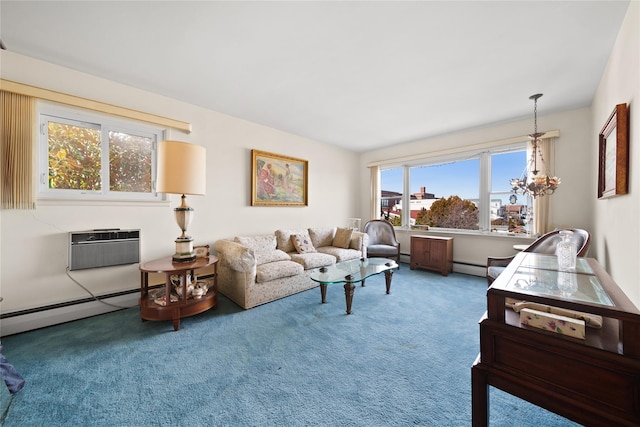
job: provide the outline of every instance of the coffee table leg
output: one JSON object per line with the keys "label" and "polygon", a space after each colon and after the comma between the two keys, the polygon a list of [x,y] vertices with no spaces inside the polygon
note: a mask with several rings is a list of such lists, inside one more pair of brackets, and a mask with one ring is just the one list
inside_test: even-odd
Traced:
{"label": "coffee table leg", "polygon": [[320,284],[321,298],[323,304],[326,303],[326,297],[327,285],[325,284]]}
{"label": "coffee table leg", "polygon": [[391,282],[392,280],[393,270],[388,270],[386,271],[385,272],[386,290],[387,295],[388,294],[390,293]]}
{"label": "coffee table leg", "polygon": [[355,289],[355,284],[352,282],[347,282],[344,286],[345,291],[346,307],[347,314],[351,314],[351,309],[353,297]]}

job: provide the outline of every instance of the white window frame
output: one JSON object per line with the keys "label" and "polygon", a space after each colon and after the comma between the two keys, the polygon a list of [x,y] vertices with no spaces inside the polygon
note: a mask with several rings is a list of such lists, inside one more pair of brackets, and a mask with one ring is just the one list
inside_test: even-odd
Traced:
{"label": "white window frame", "polygon": [[411,188],[410,171],[412,167],[436,165],[442,163],[468,160],[474,158],[479,158],[479,220],[479,230],[465,229],[431,228],[429,230],[470,233],[491,233],[490,207],[492,191],[491,184],[491,155],[513,151],[527,151],[527,140],[519,142],[485,148],[478,150],[463,151],[453,154],[415,159],[402,165],[389,163],[380,166],[380,170],[403,168],[402,211],[402,229],[410,229],[410,198]]}
{"label": "white window frame", "polygon": [[[37,110],[38,118],[38,199],[70,200],[113,201],[132,201],[157,202],[165,200],[165,196],[156,192],[157,152],[157,143],[163,139],[166,129],[141,122],[62,105],[44,101],[39,101]],[[102,183],[100,191],[94,191],[63,189],[50,189],[48,183],[49,170],[47,121],[50,117],[60,122],[87,125],[101,130],[102,169],[101,174]],[[148,193],[134,192],[110,191],[109,180],[109,131],[121,132],[150,138],[153,140],[152,147],[152,191]]]}

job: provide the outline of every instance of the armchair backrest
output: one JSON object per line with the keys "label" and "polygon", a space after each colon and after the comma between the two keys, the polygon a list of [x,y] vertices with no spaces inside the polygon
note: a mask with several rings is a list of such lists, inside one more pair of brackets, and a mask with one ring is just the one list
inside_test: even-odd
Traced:
{"label": "armchair backrest", "polygon": [[370,220],[365,225],[363,230],[369,237],[369,245],[374,245],[381,244],[395,246],[399,244],[396,238],[394,227],[389,222],[382,220]]}
{"label": "armchair backrest", "polygon": [[[532,252],[552,255],[555,254],[557,244],[562,240],[562,236],[558,233],[564,229],[557,229],[543,235],[526,248],[523,252]],[[590,235],[586,230],[580,229],[565,229],[573,232],[572,239],[578,249],[577,256],[582,257],[586,256],[588,252],[590,244]]]}

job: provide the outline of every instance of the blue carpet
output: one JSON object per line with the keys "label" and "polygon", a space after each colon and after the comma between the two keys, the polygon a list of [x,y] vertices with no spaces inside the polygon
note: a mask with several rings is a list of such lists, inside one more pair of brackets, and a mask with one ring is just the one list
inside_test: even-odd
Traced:
{"label": "blue carpet", "polygon": [[[222,296],[218,308],[181,321],[181,330],[175,333],[170,322],[141,322],[138,309],[129,309],[3,338],[4,354],[26,380],[25,388],[14,396],[4,421],[5,426],[391,426],[471,426],[470,367],[479,351],[478,322],[485,309],[486,279],[455,273],[446,278],[434,273],[409,269],[405,264],[394,276],[390,295],[385,295],[383,274],[369,279],[365,288],[356,287],[352,315],[346,315],[343,286],[329,286],[326,304],[321,304],[318,287],[244,312]],[[563,418],[491,388],[491,426],[576,426]]]}

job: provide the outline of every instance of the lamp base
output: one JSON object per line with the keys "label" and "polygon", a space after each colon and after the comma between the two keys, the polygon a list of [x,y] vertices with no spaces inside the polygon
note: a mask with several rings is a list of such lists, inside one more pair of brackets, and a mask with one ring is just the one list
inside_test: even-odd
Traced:
{"label": "lamp base", "polygon": [[176,238],[175,242],[176,244],[176,252],[172,258],[172,262],[177,263],[182,263],[193,262],[196,260],[196,256],[195,252],[193,248],[193,240],[190,236],[181,237]]}

